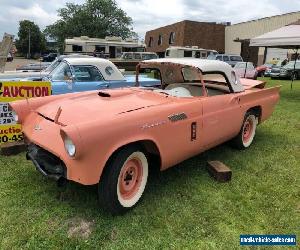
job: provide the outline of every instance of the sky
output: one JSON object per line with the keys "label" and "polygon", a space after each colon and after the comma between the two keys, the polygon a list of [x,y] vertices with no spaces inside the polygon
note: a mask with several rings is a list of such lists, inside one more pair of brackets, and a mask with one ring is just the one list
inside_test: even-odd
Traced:
{"label": "sky", "polygon": [[[214,22],[228,22],[235,23],[296,11],[300,11],[300,0],[204,0],[115,0],[118,4],[133,20],[133,30],[138,33],[140,38],[143,39],[146,31],[184,20],[188,20]],[[42,30],[48,25],[53,23],[58,19],[57,14],[57,10],[65,5],[66,2],[84,3],[84,0],[0,0],[0,41],[5,32],[16,35],[18,31],[18,24],[20,20],[28,19],[39,25]]]}

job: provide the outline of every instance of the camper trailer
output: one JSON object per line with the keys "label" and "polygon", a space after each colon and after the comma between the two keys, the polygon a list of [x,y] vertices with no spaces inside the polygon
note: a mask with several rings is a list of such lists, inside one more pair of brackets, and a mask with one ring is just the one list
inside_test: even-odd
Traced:
{"label": "camper trailer", "polygon": [[118,37],[105,37],[105,39],[95,38],[90,38],[86,36],[82,36],[80,37],[75,37],[71,39],[65,39],[65,54],[75,53],[79,53],[97,56],[97,57],[110,58],[117,58],[121,56],[123,52],[141,52],[145,51],[145,45],[137,40],[135,39],[127,39],[123,40],[122,38]]}

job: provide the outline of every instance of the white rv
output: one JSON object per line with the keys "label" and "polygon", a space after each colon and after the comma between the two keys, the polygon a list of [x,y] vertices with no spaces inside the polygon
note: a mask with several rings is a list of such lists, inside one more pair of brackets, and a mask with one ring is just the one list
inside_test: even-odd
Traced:
{"label": "white rv", "polygon": [[71,39],[65,39],[65,54],[74,53],[79,53],[97,56],[111,58],[116,58],[121,56],[123,52],[141,52],[145,51],[145,44],[140,42],[135,39],[127,39],[123,40],[122,38],[118,37],[105,37],[105,39],[95,38],[90,38],[86,36],[79,37],[75,37]]}
{"label": "white rv", "polygon": [[211,50],[200,48],[197,47],[199,46],[184,47],[176,46],[172,46],[167,49],[166,48],[165,57],[168,58],[181,58],[185,57],[196,58],[200,58],[205,59],[210,55],[218,54],[219,53],[215,50]]}

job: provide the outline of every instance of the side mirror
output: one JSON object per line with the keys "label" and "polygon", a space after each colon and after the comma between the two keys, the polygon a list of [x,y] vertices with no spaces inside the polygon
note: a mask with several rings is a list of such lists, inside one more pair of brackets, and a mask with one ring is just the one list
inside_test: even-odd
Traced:
{"label": "side mirror", "polygon": [[75,75],[71,75],[71,76],[66,77],[65,81],[70,84],[74,83],[75,81]]}

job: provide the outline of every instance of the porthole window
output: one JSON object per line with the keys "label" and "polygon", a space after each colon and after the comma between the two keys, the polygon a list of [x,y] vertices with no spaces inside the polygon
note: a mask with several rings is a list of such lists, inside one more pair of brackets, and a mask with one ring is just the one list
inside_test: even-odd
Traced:
{"label": "porthole window", "polygon": [[112,67],[108,66],[105,68],[105,70],[106,74],[110,76],[114,73],[114,71]]}

